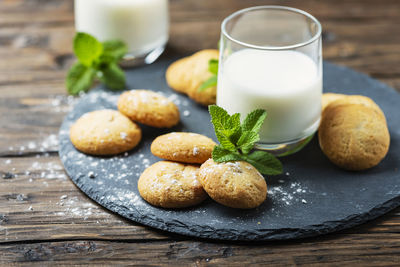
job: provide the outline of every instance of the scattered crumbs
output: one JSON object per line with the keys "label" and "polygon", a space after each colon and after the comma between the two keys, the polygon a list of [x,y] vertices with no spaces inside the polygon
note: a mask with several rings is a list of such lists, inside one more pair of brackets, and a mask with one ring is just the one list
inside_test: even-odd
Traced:
{"label": "scattered crumbs", "polygon": [[29,206],[28,210],[33,211],[33,207],[31,206]]}
{"label": "scattered crumbs", "polygon": [[5,162],[5,164],[10,164],[12,161],[9,159],[8,158]]}
{"label": "scattered crumbs", "polygon": [[284,183],[284,180],[281,179],[277,181],[280,183]]}
{"label": "scattered crumbs", "polygon": [[31,149],[35,149],[36,148],[36,144],[33,142],[29,142],[28,144],[28,148]]}
{"label": "scattered crumbs", "polygon": [[96,167],[98,164],[98,162],[93,162],[89,165],[92,167]]}
{"label": "scattered crumbs", "polygon": [[193,149],[193,155],[198,155],[199,153],[199,149],[195,146]]}
{"label": "scattered crumbs", "polygon": [[71,95],[65,96],[67,95],[57,95],[49,97],[50,107],[51,107],[53,111],[58,113],[61,112],[66,113],[70,111],[75,104],[75,102],[79,99],[77,98],[76,98]]}
{"label": "scattered crumbs", "polygon": [[224,163],[228,166],[228,170],[231,170],[235,172],[236,173],[242,173],[243,171],[240,166],[240,162],[238,161],[234,162],[230,162]]}
{"label": "scattered crumbs", "polygon": [[128,152],[125,152],[124,155],[126,157],[129,155]]}
{"label": "scattered crumbs", "polygon": [[172,94],[167,98],[175,104],[175,105],[179,106],[181,103],[181,102],[177,94]]}
{"label": "scattered crumbs", "polygon": [[291,174],[288,172],[286,172],[285,175],[288,176]]}
{"label": "scattered crumbs", "polygon": [[39,146],[40,148],[38,149],[42,152],[43,152],[48,149],[54,150],[58,150],[58,135],[55,134],[51,134],[44,139]]}
{"label": "scattered crumbs", "polygon": [[190,111],[189,110],[185,110],[184,112],[183,110],[183,115],[186,117],[190,116]]}
{"label": "scattered crumbs", "polygon": [[262,222],[257,222],[258,225],[262,224],[260,223]]}
{"label": "scattered crumbs", "polygon": [[139,159],[143,158],[144,156],[144,154],[139,154]]}
{"label": "scattered crumbs", "polygon": [[320,195],[327,196],[327,194],[328,193],[324,192]]}
{"label": "scattered crumbs", "polygon": [[62,199],[66,199],[67,197],[67,195],[63,195],[59,198]]}
{"label": "scattered crumbs", "polygon": [[268,190],[268,195],[280,202],[286,205],[290,205],[294,203],[295,202],[301,202],[305,204],[307,203],[305,199],[299,197],[302,195],[307,192],[307,188],[302,186],[299,182],[293,182],[288,186],[290,187],[285,187],[281,185],[273,187]]}
{"label": "scattered crumbs", "polygon": [[123,132],[122,133],[121,131],[120,136],[124,141],[126,139],[127,135],[127,133]]}
{"label": "scattered crumbs", "polygon": [[92,179],[96,177],[96,176],[93,171],[91,171],[87,174],[88,176],[88,177]]}
{"label": "scattered crumbs", "polygon": [[27,181],[32,182],[34,180],[31,178]]}

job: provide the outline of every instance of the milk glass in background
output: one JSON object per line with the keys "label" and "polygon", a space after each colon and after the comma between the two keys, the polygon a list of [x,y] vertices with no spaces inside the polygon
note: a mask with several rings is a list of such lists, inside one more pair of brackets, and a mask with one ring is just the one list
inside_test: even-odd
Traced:
{"label": "milk glass in background", "polygon": [[295,152],[302,148],[311,138],[318,128],[321,114],[322,74],[321,25],[314,17],[303,11],[293,8],[277,6],[261,6],[241,10],[229,16],[223,21],[220,48],[220,59],[217,92],[217,104],[225,109],[230,113],[241,113],[243,117],[251,111],[257,108],[266,109],[267,117],[260,132],[260,139],[255,148],[269,151],[277,155],[287,155]]}
{"label": "milk glass in background", "polygon": [[76,31],[89,33],[102,41],[113,39],[121,39],[127,43],[129,50],[129,54],[125,57],[124,65],[152,64],[162,53],[168,40],[169,23],[168,4],[168,0],[75,0],[75,23]]}

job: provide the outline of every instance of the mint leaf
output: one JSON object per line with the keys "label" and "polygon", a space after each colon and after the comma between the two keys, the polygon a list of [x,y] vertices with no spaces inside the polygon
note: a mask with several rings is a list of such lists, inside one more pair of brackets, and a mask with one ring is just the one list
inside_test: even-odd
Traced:
{"label": "mint leaf", "polygon": [[252,131],[258,133],[267,115],[267,112],[264,110],[260,109],[256,109],[248,114],[243,122],[242,126],[244,131]]}
{"label": "mint leaf", "polygon": [[216,105],[209,105],[208,107],[212,122],[214,126],[214,129],[216,126],[218,130],[223,129],[234,129],[238,127],[240,127],[240,114],[236,113],[231,116],[229,115],[227,111],[220,107]]}
{"label": "mint leaf", "polygon": [[209,78],[209,79],[202,83],[198,89],[199,92],[201,92],[211,87],[213,87],[217,85],[217,81],[218,67],[219,63],[218,59],[210,59],[209,62],[208,71],[214,75]]}
{"label": "mint leaf", "polygon": [[103,45],[94,37],[90,35],[85,33],[80,32],[75,35],[73,46],[74,52],[80,62],[81,63],[86,66],[89,67],[93,64],[93,62],[99,58],[103,51]]}
{"label": "mint leaf", "polygon": [[209,105],[209,112],[211,116],[211,120],[214,127],[215,133],[218,140],[223,147],[228,150],[233,151],[237,150],[235,144],[240,137],[241,133],[240,120],[240,114],[238,113],[231,116],[222,108],[218,106],[214,105]]}
{"label": "mint leaf", "polygon": [[89,90],[94,80],[96,74],[96,70],[92,68],[86,66],[80,63],[75,63],[70,69],[67,75],[66,80],[66,86],[69,94],[73,95],[77,95],[80,91],[84,91],[85,92]]}
{"label": "mint leaf", "polygon": [[209,60],[209,69],[208,67],[209,72],[211,72],[213,74],[217,75],[218,73],[218,69],[219,61],[216,59],[213,59]]}
{"label": "mint leaf", "polygon": [[254,145],[258,140],[259,142],[259,135],[257,132],[249,131],[243,131],[243,132],[238,141],[237,140],[237,145],[241,150],[244,153],[242,154],[247,154],[253,149]]}
{"label": "mint leaf", "polygon": [[214,75],[212,76],[207,80],[203,83],[202,83],[198,89],[199,92],[205,91],[207,89],[211,87],[213,87],[217,85],[217,77],[218,76]]}
{"label": "mint leaf", "polygon": [[225,132],[228,130],[215,130],[215,132],[216,136],[222,147],[223,147],[228,150],[232,151],[236,151],[236,147],[235,145],[230,139],[229,133]]}
{"label": "mint leaf", "polygon": [[240,155],[232,153],[231,151],[227,150],[220,146],[215,146],[212,152],[212,157],[215,162],[222,162],[233,161],[242,160],[242,158],[240,156]]}
{"label": "mint leaf", "polygon": [[236,113],[232,115],[231,115],[228,120],[227,122],[227,126],[231,128],[236,128],[240,127],[240,113]]}
{"label": "mint leaf", "polygon": [[245,156],[246,161],[253,165],[260,173],[267,175],[277,175],[282,173],[283,169],[283,167],[280,161],[271,154],[265,151],[256,151],[251,154]]}
{"label": "mint leaf", "polygon": [[238,113],[231,115],[224,109],[215,105],[210,105],[209,110],[211,121],[214,127],[215,133],[221,145],[214,147],[212,154],[213,161],[222,162],[243,160],[253,165],[261,174],[274,175],[282,173],[282,165],[279,160],[269,153],[264,151],[256,151],[250,154],[249,153],[253,149],[254,145],[259,139],[258,131],[259,131],[266,117],[266,111],[259,109],[249,113],[244,122],[240,125],[240,114]]}
{"label": "mint leaf", "polygon": [[74,52],[79,62],[72,66],[69,71],[66,78],[66,86],[69,93],[75,95],[82,91],[88,91],[97,76],[109,89],[116,90],[125,89],[126,80],[124,72],[118,65],[119,62],[128,50],[126,44],[120,40],[111,40],[101,43],[94,37],[89,34],[81,32],[78,32],[75,36],[73,43]]}
{"label": "mint leaf", "polygon": [[214,129],[219,130],[232,128],[233,127],[229,127],[229,120],[231,116],[227,113],[227,111],[220,107],[216,105],[210,105],[208,107],[211,118],[212,124],[214,125]]}
{"label": "mint leaf", "polygon": [[115,63],[112,63],[108,64],[104,67],[101,70],[102,75],[100,79],[107,87],[113,90],[121,90],[125,88],[126,84],[125,75],[121,68]]}
{"label": "mint leaf", "polygon": [[118,61],[122,59],[124,55],[128,52],[128,48],[126,44],[122,41],[120,40],[110,40],[102,43],[103,45],[103,53],[101,57],[101,61],[104,62]]}

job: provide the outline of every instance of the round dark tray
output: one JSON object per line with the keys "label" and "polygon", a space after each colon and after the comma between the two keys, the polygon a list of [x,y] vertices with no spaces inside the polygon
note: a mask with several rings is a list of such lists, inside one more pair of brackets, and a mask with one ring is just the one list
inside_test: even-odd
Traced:
{"label": "round dark tray", "polygon": [[284,165],[284,175],[266,178],[269,194],[267,200],[258,208],[251,210],[237,210],[225,207],[209,199],[200,205],[192,208],[176,210],[163,209],[151,206],[140,197],[137,188],[137,179],[146,167],[159,160],[150,153],[150,144],[155,137],[170,131],[188,131],[200,133],[215,138],[207,109],[194,103],[184,95],[177,94],[167,87],[164,76],[165,70],[172,60],[161,60],[155,64],[127,71],[128,88],[147,89],[163,92],[177,103],[181,112],[181,123],[173,129],[163,130],[143,126],[143,138],[139,146],[129,153],[113,157],[92,157],[77,151],[70,142],[68,133],[70,125],[84,113],[94,110],[108,108],[115,109],[118,93],[105,91],[100,87],[83,96],[63,122],[60,131],[60,157],[69,176],[76,185],[92,199],[106,208],[136,222],[170,232],[196,237],[226,240],[278,240],[300,238],[319,235],[351,227],[373,219],[400,205],[400,122],[400,95],[391,88],[365,75],[347,68],[324,62],[324,91],[350,94],[362,94],[370,97],[378,103],[386,114],[391,136],[391,145],[388,155],[378,166],[364,172],[347,172],[336,167],[328,161],[319,148],[316,136],[301,152],[281,159]]}

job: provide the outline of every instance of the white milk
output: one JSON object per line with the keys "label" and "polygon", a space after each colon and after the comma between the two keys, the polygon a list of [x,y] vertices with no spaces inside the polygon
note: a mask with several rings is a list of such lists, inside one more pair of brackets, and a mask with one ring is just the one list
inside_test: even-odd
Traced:
{"label": "white milk", "polygon": [[310,135],[318,126],[321,110],[322,78],[322,70],[318,70],[317,66],[311,58],[299,52],[291,51],[267,51],[244,49],[229,56],[220,68],[217,95],[217,104],[225,109],[230,113],[242,113],[242,120],[246,114],[257,108],[261,108],[267,110],[267,117],[260,132],[261,143],[281,143]]}
{"label": "white milk", "polygon": [[168,37],[169,20],[168,11],[168,0],[75,0],[75,25],[77,31],[90,33],[100,40],[103,41],[111,39],[123,39],[128,45],[130,54],[137,56],[145,55],[153,50],[166,44]]}

